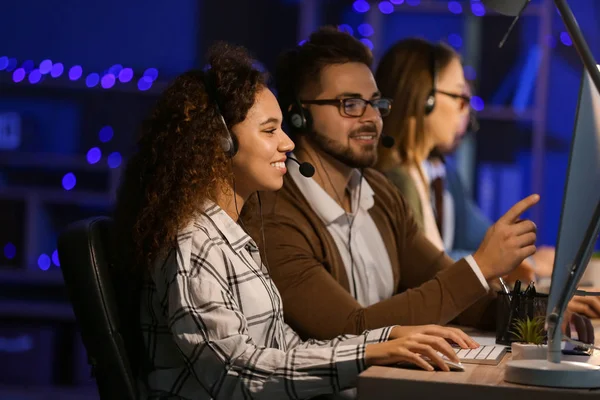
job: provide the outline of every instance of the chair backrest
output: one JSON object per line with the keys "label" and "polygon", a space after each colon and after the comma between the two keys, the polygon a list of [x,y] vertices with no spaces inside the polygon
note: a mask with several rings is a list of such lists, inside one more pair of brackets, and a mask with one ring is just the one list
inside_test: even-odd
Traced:
{"label": "chair backrest", "polygon": [[95,378],[101,399],[137,399],[138,395],[135,367],[140,362],[136,359],[135,342],[140,343],[140,337],[136,337],[136,325],[139,325],[139,319],[131,319],[135,304],[139,304],[139,297],[121,277],[124,270],[118,263],[113,230],[113,221],[107,217],[96,217],[72,223],[60,236],[58,242],[58,249],[62,272],[69,296]]}

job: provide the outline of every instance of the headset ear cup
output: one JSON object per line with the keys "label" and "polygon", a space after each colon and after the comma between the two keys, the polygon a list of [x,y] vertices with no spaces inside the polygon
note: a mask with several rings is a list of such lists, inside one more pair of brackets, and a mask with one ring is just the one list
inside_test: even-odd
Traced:
{"label": "headset ear cup", "polygon": [[306,124],[306,122],[302,114],[301,114],[297,112],[293,111],[289,114],[288,122],[291,128],[296,131],[299,131],[304,130],[303,129]]}
{"label": "headset ear cup", "polygon": [[227,137],[224,135],[219,138],[219,139],[221,147],[223,151],[226,155],[230,155],[233,149],[233,144],[231,140]]}
{"label": "headset ear cup", "polygon": [[229,157],[233,157],[237,154],[238,148],[238,143],[236,138],[227,130],[227,133],[220,137],[220,143],[221,147],[225,154]]}
{"label": "headset ear cup", "polygon": [[229,131],[228,131],[231,144],[231,148],[230,155],[232,157],[236,155],[239,149],[239,144],[236,136]]}
{"label": "headset ear cup", "polygon": [[288,113],[288,123],[291,129],[296,132],[305,132],[310,129],[311,124],[310,115],[307,110],[306,110],[297,104],[292,104]]}
{"label": "headset ear cup", "polygon": [[435,107],[435,93],[430,93],[425,103],[425,115],[427,115],[431,113]]}
{"label": "headset ear cup", "polygon": [[307,132],[313,131],[312,130],[313,123],[312,119],[312,116],[309,110],[305,109],[303,109],[304,120],[305,122],[304,130]]}

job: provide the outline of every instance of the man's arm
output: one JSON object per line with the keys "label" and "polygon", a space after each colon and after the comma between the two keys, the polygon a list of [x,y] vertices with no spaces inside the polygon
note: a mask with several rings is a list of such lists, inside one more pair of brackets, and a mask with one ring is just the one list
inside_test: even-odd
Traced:
{"label": "man's arm", "polygon": [[323,264],[324,256],[317,247],[319,242],[314,230],[298,228],[302,214],[297,215],[287,215],[273,214],[265,218],[264,225],[267,256],[272,277],[282,295],[286,321],[304,337],[312,337],[322,339],[331,338],[343,333],[357,334],[365,330],[391,325],[414,325],[434,323],[443,324],[452,320],[462,311],[484,296],[486,292],[469,265],[463,259],[455,264],[426,240],[422,234],[414,235],[415,260],[421,259],[419,263],[405,267],[406,271],[421,269],[419,274],[406,273],[405,283],[428,274],[431,279],[381,302],[368,307],[362,307],[338,281],[328,272],[328,266]]}
{"label": "man's arm", "polygon": [[[466,262],[465,257],[470,254],[465,254],[453,264],[451,258],[446,254],[436,249],[425,237],[416,224],[409,208],[400,195],[396,193],[397,198],[392,202],[398,206],[395,213],[397,217],[396,224],[404,227],[404,235],[399,238],[398,246],[402,260],[403,267],[399,290],[414,287],[421,287],[431,280],[436,279],[447,270],[459,266],[464,269],[443,282],[448,285],[445,291],[434,291],[427,294],[429,301],[453,303],[453,308],[459,310],[453,318],[440,320],[440,324],[451,322],[462,325],[477,326],[483,328],[489,328],[493,327],[495,295],[492,291],[488,292],[489,286],[481,284],[482,277],[475,272],[479,268],[471,256],[471,265]],[[418,268],[423,264],[427,265],[432,264],[432,268]],[[433,254],[440,254],[437,260],[431,260]],[[442,295],[452,293],[451,297]],[[442,296],[434,298],[440,292]]]}

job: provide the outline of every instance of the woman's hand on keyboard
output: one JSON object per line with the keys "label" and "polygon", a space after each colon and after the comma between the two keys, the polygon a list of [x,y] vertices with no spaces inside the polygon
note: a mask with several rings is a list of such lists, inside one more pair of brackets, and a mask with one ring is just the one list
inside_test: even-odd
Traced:
{"label": "woman's hand on keyboard", "polygon": [[432,371],[435,369],[422,357],[427,357],[437,365],[444,371],[449,371],[450,369],[443,359],[444,355],[449,360],[458,363],[460,362],[456,354],[446,339],[442,337],[419,333],[415,333],[385,342],[367,345],[365,352],[365,361],[367,365],[390,365],[405,362],[412,363],[428,371]]}
{"label": "woman's hand on keyboard", "polygon": [[462,348],[469,349],[474,349],[479,347],[479,344],[461,330],[456,328],[446,327],[430,324],[432,325],[406,326],[395,326],[392,330],[389,337],[390,340],[405,337],[409,335],[419,333],[443,338],[454,343]]}

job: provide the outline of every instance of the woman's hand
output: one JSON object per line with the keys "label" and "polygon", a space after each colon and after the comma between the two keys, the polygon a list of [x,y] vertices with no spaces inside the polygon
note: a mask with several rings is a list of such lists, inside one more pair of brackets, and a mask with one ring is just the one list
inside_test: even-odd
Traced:
{"label": "woman's hand", "polygon": [[445,327],[431,324],[432,325],[406,326],[397,326],[392,329],[388,340],[391,340],[408,336],[419,333],[443,338],[454,343],[460,347],[467,349],[467,348],[474,349],[479,347],[479,344],[461,330],[456,328]]}
{"label": "woman's hand", "polygon": [[444,371],[450,370],[442,357],[445,356],[451,361],[458,363],[460,362],[454,351],[446,339],[442,337],[419,333],[414,333],[403,337],[380,343],[367,345],[365,352],[365,360],[367,365],[389,365],[404,362],[409,362],[429,371],[435,370],[423,357],[427,357],[437,365]]}

